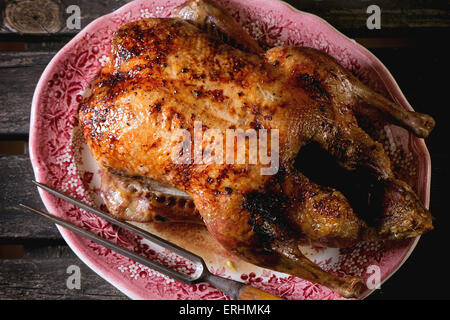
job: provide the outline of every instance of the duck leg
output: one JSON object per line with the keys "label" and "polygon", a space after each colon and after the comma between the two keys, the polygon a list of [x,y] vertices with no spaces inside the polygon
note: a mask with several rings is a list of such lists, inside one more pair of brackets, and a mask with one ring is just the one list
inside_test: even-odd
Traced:
{"label": "duck leg", "polygon": [[273,243],[273,252],[279,253],[279,256],[276,264],[269,267],[278,271],[293,275],[324,285],[340,295],[347,298],[358,298],[365,289],[366,287],[363,280],[359,277],[339,277],[324,271],[312,262],[301,253],[298,247],[298,242],[294,240],[289,241]]}
{"label": "duck leg", "polygon": [[[323,271],[302,254],[298,247],[299,243],[305,241],[304,236],[310,241],[317,241],[326,240],[328,245],[347,243],[353,243],[358,239],[361,223],[354,215],[346,199],[336,190],[332,191],[314,184],[298,172],[293,179],[291,175],[285,175],[280,184],[271,184],[273,199],[265,197],[266,201],[261,201],[257,194],[249,195],[245,198],[244,205],[253,211],[252,217],[249,221],[252,225],[255,236],[269,237],[270,241],[265,240],[267,252],[251,255],[255,264],[323,284],[343,296],[348,297],[356,297],[365,288],[361,279],[357,277],[341,278]],[[126,220],[145,222],[157,221],[203,223],[198,211],[194,208],[192,198],[168,193],[155,191],[155,189],[162,191],[160,185],[142,181],[142,178],[122,176],[106,171],[102,174],[102,189],[101,193],[106,205],[111,213]],[[285,217],[289,220],[289,227],[284,223],[276,224],[282,222],[270,215],[265,215],[264,212],[271,210],[270,206],[282,198],[281,194],[288,196],[287,203],[277,209],[286,209],[287,213],[281,220]],[[328,209],[333,202],[334,212],[320,211],[320,208]],[[251,246],[247,251],[255,251]],[[321,225],[319,230],[313,226]],[[280,181],[280,177],[275,180]]]}
{"label": "duck leg", "polygon": [[381,187],[379,193],[374,197],[372,205],[377,207],[378,215],[375,234],[369,230],[364,237],[368,240],[393,239],[412,237],[422,234],[432,229],[432,218],[417,196],[408,184],[396,178],[391,170],[390,162],[381,145],[373,140],[359,127],[341,127],[338,123],[331,132],[318,134],[315,138],[317,142],[340,162],[346,169],[367,168],[377,179]]}
{"label": "duck leg", "polygon": [[410,131],[419,137],[424,138],[428,137],[435,125],[434,119],[429,115],[406,110],[368,87],[351,75],[352,77],[353,91],[358,102],[353,105],[353,109],[357,115],[358,114],[367,115],[370,119],[371,115],[371,111],[370,108],[377,110],[383,115],[387,116],[389,121],[393,123],[401,126]]}
{"label": "duck leg", "polygon": [[[278,47],[269,50],[266,54],[266,59],[270,62],[279,61],[277,67],[290,74],[293,83],[307,92],[317,102],[316,121],[309,123],[314,133],[312,140],[316,142],[325,150],[335,157],[341,166],[349,170],[363,168],[367,170],[378,180],[382,190],[376,198],[376,204],[379,208],[379,216],[375,234],[368,229],[367,234],[363,237],[373,239],[393,239],[414,236],[424,233],[432,228],[430,213],[426,210],[410,186],[395,177],[391,169],[391,163],[381,144],[375,141],[364,131],[359,126],[351,108],[356,102],[353,91],[356,81],[350,73],[340,66],[329,56],[314,49],[302,48],[287,48]],[[413,125],[414,132],[424,133],[429,127],[421,122],[407,122],[406,118],[423,119],[430,117],[408,112],[392,106],[384,110],[402,120],[405,126]],[[371,97],[379,97],[373,93]]]}
{"label": "duck leg", "polygon": [[281,67],[295,73],[298,81],[311,87],[312,93],[325,100],[335,106],[336,110],[342,111],[350,107],[355,114],[360,114],[371,118],[380,116],[391,122],[401,126],[410,131],[419,137],[426,138],[434,127],[435,123],[434,119],[430,115],[409,111],[398,105],[366,86],[350,72],[339,64],[334,58],[323,52],[315,49],[303,47],[276,47],[267,51],[266,58],[270,63],[279,62]]}
{"label": "duck leg", "polygon": [[190,0],[174,9],[172,16],[186,20],[194,24],[201,29],[206,31],[211,35],[223,41],[250,53],[260,54],[264,53],[263,49],[259,46],[257,42],[251,38],[248,34],[232,16],[213,2],[209,0]]}
{"label": "duck leg", "polygon": [[[277,177],[267,182],[265,190],[246,192],[242,193],[237,190],[230,195],[220,195],[203,193],[201,197],[192,194],[199,212],[207,212],[203,217],[209,232],[229,251],[249,262],[259,266],[286,273],[324,285],[341,295],[348,298],[359,296],[365,287],[363,280],[358,277],[341,277],[328,273],[313,263],[302,254],[298,246],[301,232],[293,229],[286,215],[291,205],[296,206],[295,202],[288,198],[281,189],[276,188],[281,177]],[[291,185],[296,185],[297,192],[301,186],[294,180],[292,175],[286,174],[282,180],[290,180]],[[324,197],[330,196],[327,192],[318,192]],[[217,201],[222,203],[221,207],[216,205]],[[232,208],[241,208],[238,212]]]}

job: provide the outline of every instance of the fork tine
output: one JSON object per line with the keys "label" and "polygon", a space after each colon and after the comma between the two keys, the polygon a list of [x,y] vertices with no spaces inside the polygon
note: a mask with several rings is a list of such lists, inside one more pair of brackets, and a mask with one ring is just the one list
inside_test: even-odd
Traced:
{"label": "fork tine", "polygon": [[27,205],[19,204],[21,206],[34,213],[41,215],[57,224],[62,226],[84,237],[100,244],[135,261],[183,283],[190,285],[197,282],[198,278],[193,278],[188,275],[181,273],[149,259],[114,243],[102,238],[67,221],[50,214],[28,206]]}
{"label": "fork tine", "polygon": [[78,200],[55,189],[44,184],[31,180],[34,184],[57,197],[62,199],[79,207],[110,222],[111,223],[128,230],[142,237],[187,259],[196,264],[197,269],[203,272],[207,270],[204,260],[199,256],[187,250],[165,240],[157,236],[135,226],[125,221],[122,221],[107,213],[96,209]]}
{"label": "fork tine", "polygon": [[148,259],[129,250],[106,240],[94,234],[76,226],[64,220],[47,213],[22,204],[19,205],[38,214],[39,214],[68,229],[121,254],[135,261],[147,266],[176,280],[189,285],[201,282],[208,282],[229,296],[233,299],[255,300],[256,299],[281,299],[263,291],[249,286],[237,281],[212,274],[208,269],[204,261],[201,257],[152,234],[136,227],[124,221],[119,220],[109,214],[96,209],[76,199],[50,187],[32,180],[34,184],[59,198],[71,203],[104,219],[118,226],[131,231],[156,244],[182,256],[196,264],[196,271],[194,275],[190,276],[176,271]]}

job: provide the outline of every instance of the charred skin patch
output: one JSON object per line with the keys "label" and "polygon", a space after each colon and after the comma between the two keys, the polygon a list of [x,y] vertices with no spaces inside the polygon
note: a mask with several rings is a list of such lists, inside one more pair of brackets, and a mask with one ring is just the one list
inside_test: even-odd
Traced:
{"label": "charred skin patch", "polygon": [[307,73],[303,73],[296,76],[297,84],[308,92],[313,99],[325,99],[325,101],[330,102],[330,100],[329,96],[327,92],[321,84],[319,80]]}
{"label": "charred skin patch", "polygon": [[287,196],[282,194],[274,194],[270,191],[266,192],[251,191],[244,196],[243,207],[249,211],[253,215],[258,215],[269,222],[278,224],[278,223],[282,222],[282,217],[288,206],[289,200]]}
{"label": "charred skin patch", "polygon": [[119,83],[126,80],[128,78],[126,73],[121,72],[117,72],[112,74],[111,75],[111,76],[102,81],[100,81],[97,85],[100,87],[114,88]]}
{"label": "charred skin patch", "polygon": [[274,241],[283,237],[280,233],[281,229],[285,231],[290,229],[286,220],[286,212],[290,205],[290,201],[287,195],[285,195],[281,189],[280,185],[283,181],[285,176],[285,170],[280,170],[278,174],[273,177],[266,185],[265,189],[262,191],[252,191],[244,195],[244,198],[242,206],[249,211],[251,216],[249,223],[256,234],[265,242],[265,246],[269,249]]}
{"label": "charred skin patch", "polygon": [[218,90],[212,90],[207,93],[209,93],[211,94],[212,100],[219,103],[224,101],[224,100],[229,97],[224,96],[223,92],[224,91],[220,89]]}
{"label": "charred skin patch", "polygon": [[168,28],[163,28],[159,25],[156,25],[150,28],[146,27],[145,20],[144,19],[136,23],[132,23],[124,26],[117,31],[113,40],[113,49],[115,52],[116,61],[115,62],[116,66],[120,66],[122,63],[126,62],[135,57],[140,57],[156,65],[163,67],[167,67],[167,55],[173,43],[173,39],[177,37],[177,27],[178,21],[174,21]]}

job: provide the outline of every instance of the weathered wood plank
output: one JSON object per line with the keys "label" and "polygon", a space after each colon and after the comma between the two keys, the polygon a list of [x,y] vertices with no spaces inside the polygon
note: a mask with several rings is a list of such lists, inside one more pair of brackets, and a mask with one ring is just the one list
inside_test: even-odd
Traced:
{"label": "weathered wood plank", "polygon": [[67,20],[72,13],[66,11],[69,6],[75,5],[80,8],[80,19],[82,28],[100,16],[107,14],[133,0],[98,0],[94,1],[84,0],[36,0],[32,1],[26,0],[8,0],[4,6],[4,16],[0,30],[0,34],[9,34],[13,33],[22,34],[49,35],[47,34],[72,35],[76,34],[79,30],[74,29],[72,30],[67,27]]}
{"label": "weathered wood plank", "polygon": [[35,260],[42,259],[40,260],[49,259],[60,259],[73,258],[76,256],[73,252],[66,244],[60,245],[48,245],[40,243],[31,243],[24,245],[24,246],[22,259],[26,259],[30,260],[35,259]]}
{"label": "weathered wood plank", "polygon": [[[129,2],[131,0],[117,0],[113,1],[103,0],[92,1],[86,0],[34,0],[35,7],[30,9],[29,0],[7,0],[6,4],[5,16],[0,29],[0,35],[9,36],[24,34],[33,34],[63,36],[72,36],[80,30],[69,30],[66,22],[69,16],[66,10],[70,5],[78,5],[81,11],[81,28],[85,26],[96,18],[111,12]],[[429,28],[445,28],[450,26],[448,2],[436,0],[432,1],[418,0],[405,2],[401,1],[378,0],[376,4],[382,9],[382,30],[390,32],[398,30],[410,33],[412,29]],[[318,15],[326,20],[338,29],[356,33],[350,35],[360,34],[368,35],[381,32],[367,29],[366,22],[368,15],[366,11],[367,7],[373,3],[357,0],[344,2],[337,0],[287,0],[287,2],[296,8]],[[57,8],[52,10],[52,14],[48,14],[49,8]]]}
{"label": "weathered wood plank", "polygon": [[29,130],[30,107],[35,87],[45,67],[54,55],[54,52],[0,52],[0,135],[27,135]]}
{"label": "weathered wood plank", "polygon": [[0,140],[0,154],[7,155],[21,155],[27,153],[26,148],[27,150],[27,144],[25,141],[19,140]]}
{"label": "weathered wood plank", "polygon": [[39,208],[44,208],[36,187],[31,182],[34,177],[32,170],[31,164],[27,155],[0,155],[0,194],[0,241],[5,243],[40,240],[51,241],[61,241],[62,238],[55,226],[47,221],[35,215],[26,212],[17,205],[22,203]]}
{"label": "weathered wood plank", "polygon": [[[5,300],[13,299],[28,300],[36,299],[41,300],[69,300],[73,299],[94,300],[124,300],[128,298],[115,288],[91,270],[72,254],[66,257],[43,259],[26,259],[0,260],[0,299]],[[68,277],[73,273],[67,273],[68,266],[79,266],[81,276],[80,289],[69,289],[66,284]]]}

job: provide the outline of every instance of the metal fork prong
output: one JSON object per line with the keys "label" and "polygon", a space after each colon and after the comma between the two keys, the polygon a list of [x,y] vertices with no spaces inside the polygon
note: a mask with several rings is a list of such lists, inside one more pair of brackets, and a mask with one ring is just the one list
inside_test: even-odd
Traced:
{"label": "metal fork prong", "polygon": [[62,226],[84,237],[102,245],[137,262],[183,283],[190,285],[199,282],[197,278],[193,278],[188,275],[169,268],[157,262],[151,260],[105,239],[98,236],[71,223],[67,221],[50,214],[28,206],[27,205],[19,204],[21,206],[52,221],[57,224]]}
{"label": "metal fork prong", "polygon": [[34,184],[57,197],[62,199],[79,207],[110,222],[111,223],[128,230],[156,244],[177,254],[182,257],[187,259],[196,264],[197,270],[196,274],[200,276],[206,272],[209,272],[204,261],[201,257],[161,238],[135,226],[125,221],[121,221],[108,213],[98,210],[80,201],[57,190],[44,184],[31,180]]}

